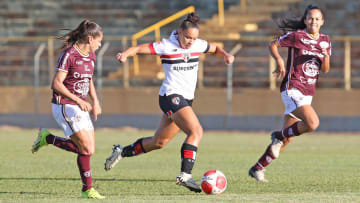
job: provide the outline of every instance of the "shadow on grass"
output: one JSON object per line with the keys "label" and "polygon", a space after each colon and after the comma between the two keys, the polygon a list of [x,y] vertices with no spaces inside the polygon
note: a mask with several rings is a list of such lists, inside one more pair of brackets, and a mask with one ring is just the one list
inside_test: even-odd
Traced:
{"label": "shadow on grass", "polygon": [[[119,181],[138,182],[175,182],[172,180],[166,179],[126,179],[108,178],[93,178],[93,181]],[[33,180],[42,181],[47,180],[54,181],[59,180],[74,181],[78,181],[80,180],[80,176],[79,178],[45,178],[47,177],[41,178],[22,177],[13,177],[9,178],[5,177],[0,177],[0,181],[3,180],[25,180],[23,181],[29,180]]]}
{"label": "shadow on grass", "polygon": [[53,195],[54,193],[37,192],[27,192],[23,191],[17,192],[4,192],[0,191],[0,194],[17,194],[24,195],[22,194],[29,195]]}

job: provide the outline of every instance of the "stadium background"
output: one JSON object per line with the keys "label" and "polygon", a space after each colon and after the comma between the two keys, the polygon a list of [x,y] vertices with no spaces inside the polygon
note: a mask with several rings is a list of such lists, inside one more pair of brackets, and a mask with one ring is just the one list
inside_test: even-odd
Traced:
{"label": "stadium background", "polygon": [[[131,36],[145,28],[170,16],[192,4],[201,18],[200,38],[219,43],[229,52],[238,43],[243,47],[236,54],[236,59],[233,68],[233,91],[231,107],[227,101],[227,77],[226,67],[221,60],[209,55],[203,58],[201,77],[195,98],[194,107],[205,129],[262,130],[266,131],[281,127],[283,107],[278,89],[279,81],[275,89],[270,78],[271,63],[267,47],[268,42],[280,33],[276,28],[276,19],[287,16],[301,16],[306,6],[310,3],[320,6],[325,11],[325,24],[321,31],[331,36],[333,49],[330,74],[321,75],[313,104],[320,117],[320,131],[360,131],[360,76],[359,15],[360,2],[347,0],[342,1],[330,0],[307,1],[297,0],[224,0],[224,26],[219,24],[219,4],[218,0],[196,1],[126,0],[78,0],[66,1],[44,0],[0,0],[0,93],[3,97],[0,101],[0,124],[32,128],[41,127],[57,127],[50,114],[51,110],[50,102],[51,96],[49,85],[55,70],[56,61],[60,53],[58,49],[61,44],[52,37],[65,33],[60,29],[65,28],[72,29],[80,23],[82,19],[87,18],[101,24],[104,32],[104,44],[108,43],[108,48],[104,53],[102,61],[101,85],[98,89],[102,104],[103,115],[95,125],[99,127],[116,127],[131,126],[139,128],[156,129],[161,112],[158,106],[158,90],[162,78],[161,67],[154,56],[139,56],[139,72],[134,71],[132,59],[125,65],[117,63],[114,57],[116,53],[131,45]],[[167,37],[172,30],[177,28],[184,16],[160,28],[161,37]],[[43,45],[44,49],[39,59],[39,85],[34,74],[35,54]],[[140,43],[155,41],[154,31],[136,41]],[[285,57],[287,49],[282,49],[282,53]],[[100,84],[97,77],[94,84]],[[125,70],[129,67],[128,78]]]}

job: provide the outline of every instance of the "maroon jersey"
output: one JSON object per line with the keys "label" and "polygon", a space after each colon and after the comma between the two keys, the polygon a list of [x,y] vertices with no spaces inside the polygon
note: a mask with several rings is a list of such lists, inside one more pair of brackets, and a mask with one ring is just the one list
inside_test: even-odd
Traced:
{"label": "maroon jersey", "polygon": [[[89,53],[87,56],[80,53],[80,52],[74,45],[64,51],[59,59],[57,67],[57,71],[62,71],[68,73],[63,83],[68,90],[73,94],[77,96],[86,101],[90,86],[90,82],[92,78],[94,70],[94,66],[96,59],[95,53]],[[75,102],[67,98],[62,96],[54,90],[53,92],[52,103],[59,104],[76,104]]]}
{"label": "maroon jersey", "polygon": [[330,56],[331,54],[331,45],[330,38],[326,35],[320,33],[317,39],[312,38],[305,30],[297,30],[299,31],[290,32],[286,34],[281,36],[277,39],[278,43],[281,47],[288,47],[288,55],[286,69],[286,73],[284,78],[281,84],[280,90],[283,91],[295,87],[305,95],[309,95],[313,96],[315,91],[316,86],[324,56],[321,52],[321,48],[326,48]]}

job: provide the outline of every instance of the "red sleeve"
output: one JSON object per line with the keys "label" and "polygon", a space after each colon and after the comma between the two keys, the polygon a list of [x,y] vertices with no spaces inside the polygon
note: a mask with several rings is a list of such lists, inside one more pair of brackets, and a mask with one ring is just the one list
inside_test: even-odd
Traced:
{"label": "red sleeve", "polygon": [[153,43],[149,43],[149,47],[151,51],[152,56],[153,55],[156,55],[155,48],[154,50]]}

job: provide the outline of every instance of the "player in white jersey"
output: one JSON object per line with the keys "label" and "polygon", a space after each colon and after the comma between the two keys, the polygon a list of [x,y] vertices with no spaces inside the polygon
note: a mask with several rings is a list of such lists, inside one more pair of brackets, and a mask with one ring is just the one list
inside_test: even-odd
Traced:
{"label": "player in white jersey", "polygon": [[117,53],[116,58],[121,62],[125,62],[128,57],[138,54],[153,54],[160,55],[165,74],[165,78],[160,89],[159,96],[159,103],[161,108],[164,113],[159,126],[154,136],[150,137],[140,138],[132,144],[124,147],[118,145],[114,145],[113,151],[110,157],[105,161],[105,170],[110,170],[118,161],[124,157],[130,157],[162,148],[168,144],[176,135],[181,129],[187,136],[181,148],[181,168],[179,176],[176,179],[176,183],[186,187],[192,191],[201,193],[201,189],[193,179],[191,173],[195,160],[198,146],[203,134],[203,130],[199,121],[192,108],[192,103],[194,95],[197,79],[199,57],[201,53],[211,53],[223,58],[226,64],[232,64],[235,58],[218,46],[198,38],[199,32],[198,22],[199,18],[195,13],[191,13],[187,17],[181,24],[177,30],[172,32],[170,38],[158,42],[131,47],[122,53]]}
{"label": "player in white jersey", "polygon": [[[59,137],[54,135],[44,128],[40,130],[39,134],[32,147],[32,152],[35,153],[42,147],[51,144],[61,149],[77,154],[77,162],[81,178],[83,184],[81,196],[86,198],[101,199],[106,198],[100,194],[92,187],[92,175],[90,165],[90,158],[95,150],[95,138],[93,125],[89,113],[90,111],[94,116],[95,122],[98,115],[101,114],[101,108],[96,93],[95,87],[92,78],[96,56],[94,52],[100,47],[103,36],[102,28],[94,22],[84,20],[78,27],[62,37],[65,41],[63,48],[65,49],[59,59],[57,70],[52,83],[53,94],[52,103],[52,110],[54,118],[62,129],[67,138]],[[92,104],[87,101],[87,95],[91,96]]]}

